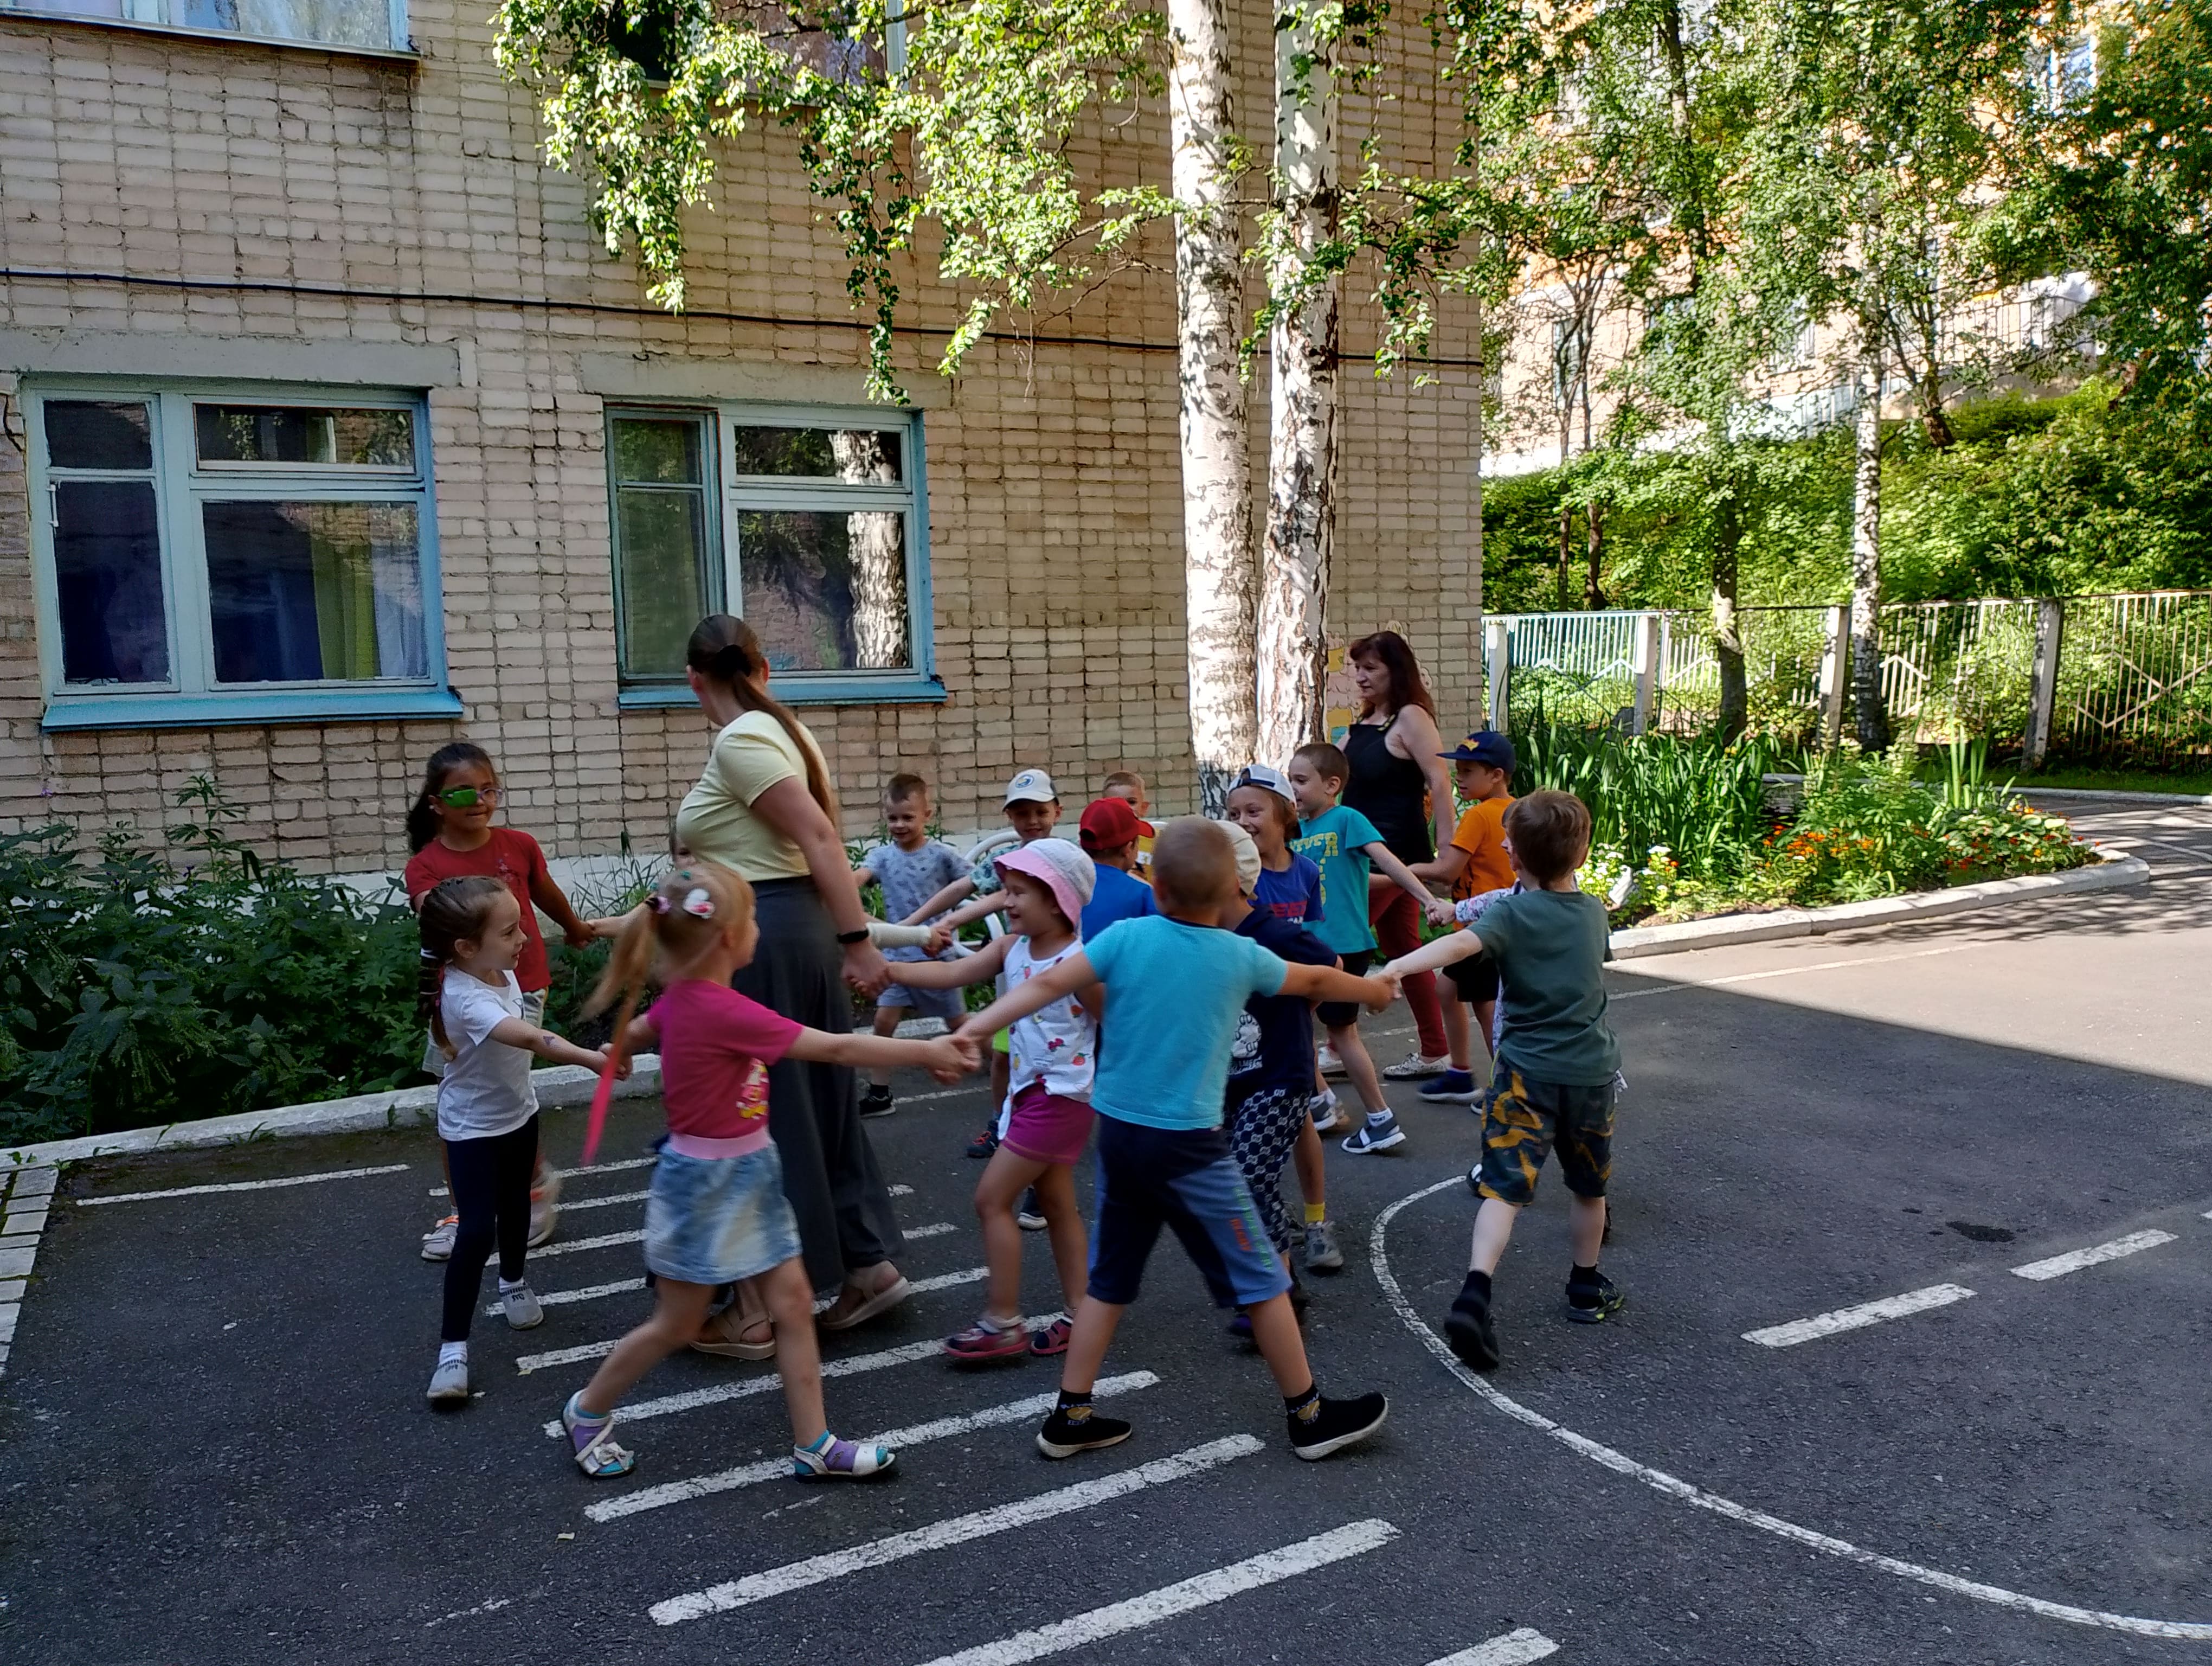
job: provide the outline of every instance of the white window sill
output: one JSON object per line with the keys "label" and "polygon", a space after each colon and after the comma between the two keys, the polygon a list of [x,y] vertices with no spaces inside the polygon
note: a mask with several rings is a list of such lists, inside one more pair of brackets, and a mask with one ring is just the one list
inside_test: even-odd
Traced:
{"label": "white window sill", "polygon": [[286,51],[369,58],[412,65],[423,62],[426,55],[415,50],[269,37],[228,31],[194,29],[125,19],[81,15],[20,9],[0,3],[0,21],[32,26],[54,25],[149,35],[234,46],[263,46]]}

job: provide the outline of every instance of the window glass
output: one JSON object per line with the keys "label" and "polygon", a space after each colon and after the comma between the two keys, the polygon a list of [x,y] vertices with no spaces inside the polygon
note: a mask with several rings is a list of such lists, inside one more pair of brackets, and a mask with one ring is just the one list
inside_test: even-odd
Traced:
{"label": "window glass", "polygon": [[258,38],[387,48],[394,46],[388,0],[170,0],[170,21],[181,27],[239,33]]}
{"label": "window glass", "polygon": [[742,476],[802,477],[841,480],[854,483],[897,483],[902,480],[902,435],[895,431],[775,428],[740,425],[735,430],[736,474]]}
{"label": "window glass", "polygon": [[203,404],[194,406],[198,456],[203,464],[263,464],[411,469],[414,465],[412,413],[404,410],[293,407]]}
{"label": "window glass", "polygon": [[54,400],[46,403],[44,423],[50,465],[55,468],[117,471],[149,471],[152,467],[149,411],[143,403],[132,402]]}
{"label": "window glass", "polygon": [[711,608],[710,511],[703,468],[708,425],[701,417],[624,416],[612,418],[610,427],[622,671],[631,678],[670,678],[682,675],[689,633]]}
{"label": "window glass", "polygon": [[426,678],[428,674],[416,508],[412,502],[207,501],[202,507],[216,680],[223,684]]}
{"label": "window glass", "polygon": [[905,515],[902,512],[755,508],[740,511],[738,520],[744,615],[759,635],[774,668],[799,672],[905,668],[912,665],[906,580]]}
{"label": "window glass", "polygon": [[65,684],[162,683],[169,678],[169,657],[155,494],[152,481],[61,480],[52,482],[53,556]]}

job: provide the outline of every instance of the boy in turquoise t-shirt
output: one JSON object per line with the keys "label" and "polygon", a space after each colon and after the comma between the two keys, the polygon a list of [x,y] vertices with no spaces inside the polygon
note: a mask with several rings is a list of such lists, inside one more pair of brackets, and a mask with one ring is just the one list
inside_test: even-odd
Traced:
{"label": "boy in turquoise t-shirt", "polygon": [[[1439,901],[1384,842],[1382,836],[1364,813],[1337,803],[1351,770],[1343,751],[1327,742],[1299,747],[1286,769],[1301,820],[1300,836],[1290,842],[1292,850],[1314,860],[1321,869],[1323,918],[1312,927],[1323,943],[1338,953],[1346,971],[1357,976],[1365,972],[1378,946],[1369,920],[1370,862],[1419,902],[1434,924],[1452,921],[1451,905]],[[1328,1043],[1365,1110],[1365,1122],[1340,1143],[1351,1155],[1389,1151],[1406,1139],[1383,1094],[1375,1067],[1358,1031],[1358,1005],[1328,1000],[1317,1008]]]}
{"label": "boy in turquoise t-shirt", "polygon": [[1248,998],[1280,994],[1387,1006],[1395,986],[1328,968],[1291,964],[1218,923],[1221,911],[1239,891],[1233,846],[1220,825],[1191,817],[1159,829],[1152,867],[1158,915],[1115,921],[1091,942],[969,1018],[959,1034],[979,1043],[1011,1022],[1093,982],[1104,984],[1115,1036],[1137,1043],[1102,1049],[1091,1097],[1097,1118],[1098,1205],[1086,1294],[1075,1316],[1056,1407],[1036,1437],[1040,1451],[1055,1460],[1126,1440],[1130,1425],[1095,1413],[1091,1397],[1124,1308],[1135,1298],[1146,1261],[1164,1226],[1173,1229],[1221,1306],[1247,1310],[1255,1341],[1283,1395],[1292,1447],[1301,1459],[1319,1459],[1365,1438],[1383,1425],[1388,1403],[1379,1392],[1331,1401],[1319,1395],[1288,1294],[1289,1282],[1221,1126],[1230,1056]]}

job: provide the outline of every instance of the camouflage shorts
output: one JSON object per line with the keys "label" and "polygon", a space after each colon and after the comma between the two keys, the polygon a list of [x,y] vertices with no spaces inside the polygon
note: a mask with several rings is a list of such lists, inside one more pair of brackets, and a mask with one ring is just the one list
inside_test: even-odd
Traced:
{"label": "camouflage shorts", "polygon": [[1522,1206],[1532,1201],[1546,1158],[1556,1150],[1567,1189],[1580,1197],[1604,1197],[1609,1179],[1618,1078],[1600,1086],[1574,1085],[1532,1081],[1501,1062],[1498,1068],[1485,1121],[1480,1189],[1484,1196]]}

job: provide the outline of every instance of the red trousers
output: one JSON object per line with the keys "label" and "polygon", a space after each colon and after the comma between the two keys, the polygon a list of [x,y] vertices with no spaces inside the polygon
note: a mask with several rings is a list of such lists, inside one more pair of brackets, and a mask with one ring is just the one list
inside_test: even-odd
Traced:
{"label": "red trousers", "polygon": [[[1394,883],[1380,879],[1370,888],[1370,921],[1386,960],[1409,953],[1420,945],[1421,909],[1414,898]],[[1445,1055],[1448,1050],[1434,973],[1421,972],[1403,980],[1403,994],[1415,1019],[1420,1053],[1432,1058]]]}

